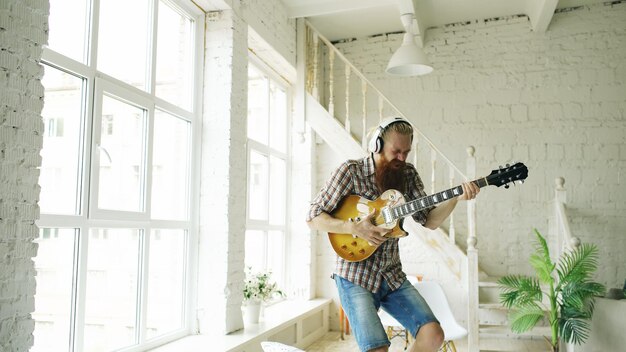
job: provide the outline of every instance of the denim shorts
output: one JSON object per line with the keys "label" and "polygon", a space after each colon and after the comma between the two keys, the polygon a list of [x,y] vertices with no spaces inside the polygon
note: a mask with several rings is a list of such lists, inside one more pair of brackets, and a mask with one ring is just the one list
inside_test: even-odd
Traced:
{"label": "denim shorts", "polygon": [[438,322],[432,311],[413,285],[406,279],[398,290],[392,291],[383,279],[381,289],[375,294],[335,274],[334,277],[343,309],[346,313],[358,345],[361,351],[366,351],[383,346],[389,346],[390,342],[377,314],[379,308],[384,309],[408,330],[414,338],[422,325],[432,322]]}

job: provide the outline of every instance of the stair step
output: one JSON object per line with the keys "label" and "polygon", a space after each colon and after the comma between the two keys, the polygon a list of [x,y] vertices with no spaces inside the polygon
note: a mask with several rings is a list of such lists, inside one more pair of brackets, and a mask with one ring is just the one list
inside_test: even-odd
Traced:
{"label": "stair step", "polygon": [[549,326],[537,326],[529,331],[520,334],[512,332],[509,327],[503,326],[482,326],[478,328],[481,338],[493,338],[520,339],[543,340],[551,335],[551,330]]}
{"label": "stair step", "polygon": [[490,339],[480,338],[480,343],[479,350],[482,352],[503,352],[514,351],[539,352],[550,351],[550,347],[545,340],[508,339]]}
{"label": "stair step", "polygon": [[497,282],[498,278],[489,278],[479,281],[478,286],[481,287],[493,287],[498,288],[499,286],[499,284]]}
{"label": "stair step", "polygon": [[503,310],[508,310],[507,308],[500,303],[479,303],[479,308],[484,309]]}

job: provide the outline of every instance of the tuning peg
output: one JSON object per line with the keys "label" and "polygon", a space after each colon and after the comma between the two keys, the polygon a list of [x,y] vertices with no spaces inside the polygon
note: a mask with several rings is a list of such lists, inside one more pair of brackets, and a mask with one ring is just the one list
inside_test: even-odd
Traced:
{"label": "tuning peg", "polygon": [[507,168],[511,166],[510,165],[508,162],[506,165]]}
{"label": "tuning peg", "polygon": [[504,187],[505,189],[509,189],[510,185],[509,187],[509,184],[505,184]]}
{"label": "tuning peg", "polygon": [[499,165],[499,169],[503,169],[503,166],[501,165]]}

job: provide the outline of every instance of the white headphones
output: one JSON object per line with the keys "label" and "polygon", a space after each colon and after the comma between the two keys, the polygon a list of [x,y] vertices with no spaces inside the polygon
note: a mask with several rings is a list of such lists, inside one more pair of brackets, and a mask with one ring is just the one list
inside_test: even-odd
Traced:
{"label": "white headphones", "polygon": [[382,120],[379,124],[375,131],[373,132],[368,145],[369,150],[374,153],[381,153],[383,149],[384,139],[383,141],[382,135],[388,126],[394,123],[401,122],[407,123],[412,126],[412,124],[407,120],[401,117],[389,117]]}

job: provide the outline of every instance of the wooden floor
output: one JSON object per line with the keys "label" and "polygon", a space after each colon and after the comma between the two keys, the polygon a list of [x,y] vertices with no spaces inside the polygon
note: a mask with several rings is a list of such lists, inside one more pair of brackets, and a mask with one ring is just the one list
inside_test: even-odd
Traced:
{"label": "wooden floor", "polygon": [[[307,352],[328,352],[359,351],[356,343],[352,335],[346,335],[341,341],[339,332],[331,331],[318,341],[306,349]],[[547,344],[543,341],[533,340],[517,340],[512,345],[511,340],[491,340],[480,343],[484,346],[480,351],[511,351],[530,352],[549,351]],[[401,338],[397,337],[392,339],[392,344],[389,350],[391,352],[404,352],[405,342]],[[458,352],[467,352],[467,344],[466,340],[455,341],[456,348]]]}

